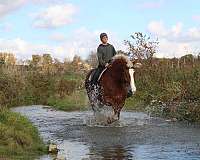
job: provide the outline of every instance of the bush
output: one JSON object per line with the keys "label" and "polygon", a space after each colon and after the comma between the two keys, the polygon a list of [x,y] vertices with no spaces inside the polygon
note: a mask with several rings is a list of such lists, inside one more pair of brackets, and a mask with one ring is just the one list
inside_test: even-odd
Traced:
{"label": "bush", "polygon": [[19,115],[18,113],[14,113],[4,108],[5,109],[0,109],[0,155],[6,157],[8,157],[16,159],[26,159],[32,157],[36,157],[41,154],[46,153],[46,147],[43,143],[39,136],[38,131],[28,120],[28,119],[23,116]]}

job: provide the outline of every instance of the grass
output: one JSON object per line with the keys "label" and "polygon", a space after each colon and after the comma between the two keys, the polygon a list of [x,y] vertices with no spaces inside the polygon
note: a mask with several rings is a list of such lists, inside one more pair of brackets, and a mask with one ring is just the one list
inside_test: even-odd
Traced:
{"label": "grass", "polygon": [[145,111],[145,102],[143,98],[144,96],[142,92],[136,91],[136,93],[131,97],[127,99],[126,99],[124,107],[124,109],[128,110],[139,111]]}
{"label": "grass", "polygon": [[[82,111],[87,109],[89,105],[86,91],[83,89],[84,90],[79,90],[74,92],[70,95],[66,95],[64,98],[60,98],[55,96],[50,97],[47,101],[47,105],[51,106],[56,109],[58,110],[69,111]],[[145,106],[144,102],[141,98],[140,93],[136,93],[138,94],[133,96],[133,97],[126,99],[125,105],[124,108],[125,110],[140,111],[145,111]]]}
{"label": "grass", "polygon": [[37,128],[34,126],[32,124],[26,117],[20,115],[20,114],[9,111],[11,110],[5,109],[0,109],[0,159],[33,159],[45,153],[47,153],[47,148],[40,137]]}
{"label": "grass", "polygon": [[125,110],[140,111],[144,111],[145,107],[144,106],[144,102],[136,98],[131,97],[131,98],[126,99],[124,107]]}
{"label": "grass", "polygon": [[[89,105],[89,104],[86,91],[83,89],[84,90],[79,90],[74,92],[70,95],[66,95],[64,98],[60,98],[55,96],[51,96],[47,101],[47,105],[51,106],[56,109],[58,110],[69,111],[82,111],[87,109]],[[143,97],[142,93],[136,92],[137,95],[133,95],[133,96],[127,99],[126,99],[124,108],[125,110],[140,111],[145,111],[145,105],[144,100],[140,97]]]}
{"label": "grass", "polygon": [[83,80],[85,77],[84,75],[80,74],[76,74],[72,72],[68,72],[68,73],[64,75],[64,79],[70,80],[79,81],[79,82]]}
{"label": "grass", "polygon": [[50,97],[47,102],[48,105],[54,107],[55,109],[67,111],[84,110],[86,110],[88,105],[88,103],[87,96],[84,90],[80,90],[76,91],[70,95],[67,95],[63,98],[54,97]]}

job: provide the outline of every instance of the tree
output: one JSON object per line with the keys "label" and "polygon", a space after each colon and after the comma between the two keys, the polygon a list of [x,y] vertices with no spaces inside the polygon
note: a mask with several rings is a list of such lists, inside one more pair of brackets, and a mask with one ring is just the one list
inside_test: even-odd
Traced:
{"label": "tree", "polygon": [[49,54],[43,54],[43,65],[51,65],[53,61],[51,55]]}
{"label": "tree", "polygon": [[7,52],[3,53],[0,53],[0,62],[1,64],[14,65],[16,64],[16,59],[14,55],[15,54],[9,53],[5,53]]}
{"label": "tree", "polygon": [[79,71],[80,70],[80,66],[81,66],[83,61],[82,60],[80,56],[76,55],[74,55],[73,60],[71,63],[71,67],[73,68],[70,68],[74,71]]}
{"label": "tree", "polygon": [[5,60],[2,58],[0,58],[0,64],[5,64]]}
{"label": "tree", "polygon": [[193,65],[194,63],[194,59],[195,59],[193,55],[192,54],[188,54],[183,56],[180,58],[180,60],[183,65]]}
{"label": "tree", "polygon": [[10,53],[8,55],[7,53],[6,64],[11,65],[15,65],[16,63],[16,59],[14,55],[15,54]]}
{"label": "tree", "polygon": [[96,68],[98,64],[97,57],[97,53],[93,51],[88,55],[88,56],[86,60],[86,61],[92,68]]}
{"label": "tree", "polygon": [[51,71],[58,74],[64,71],[64,64],[63,63],[58,60],[60,59],[54,58],[53,70]]}
{"label": "tree", "polygon": [[125,46],[126,44],[129,48],[129,56],[133,57],[131,58],[144,59],[151,59],[156,52],[156,51],[158,44],[158,40],[154,41],[153,41],[146,35],[140,32],[137,32],[132,35],[131,34],[132,41],[128,40],[125,40]]}
{"label": "tree", "polygon": [[31,64],[36,67],[38,67],[41,63],[42,57],[39,55],[32,55],[32,60]]}
{"label": "tree", "polygon": [[43,54],[43,70],[48,72],[49,73],[52,68],[53,60],[50,54]]}
{"label": "tree", "polygon": [[74,55],[72,63],[76,64],[76,65],[82,61],[80,56],[76,55]]}

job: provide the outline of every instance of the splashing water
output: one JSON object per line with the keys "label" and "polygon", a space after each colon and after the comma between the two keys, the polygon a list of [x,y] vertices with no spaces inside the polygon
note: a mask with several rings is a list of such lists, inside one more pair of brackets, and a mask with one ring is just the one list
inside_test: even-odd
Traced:
{"label": "splashing water", "polygon": [[102,94],[103,89],[98,85],[92,85],[90,88],[89,94],[88,94],[90,99],[90,103],[94,113],[93,116],[87,117],[87,124],[90,126],[100,125],[107,126],[108,124],[107,120],[113,116],[114,115],[113,108],[111,106],[105,105],[98,99]]}
{"label": "splashing water", "polygon": [[109,126],[117,123],[108,124],[107,119],[113,115],[113,113],[114,115],[113,110],[111,106],[106,106],[104,105],[103,107],[99,107],[97,110],[93,111],[93,115],[90,115],[85,118],[86,122],[86,125],[91,126]]}

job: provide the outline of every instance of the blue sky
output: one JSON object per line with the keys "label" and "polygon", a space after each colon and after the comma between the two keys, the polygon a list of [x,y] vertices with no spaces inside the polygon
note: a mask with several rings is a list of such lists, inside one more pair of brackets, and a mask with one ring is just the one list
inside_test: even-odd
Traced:
{"label": "blue sky", "polygon": [[149,35],[153,38],[158,38],[160,42],[158,52],[155,56],[162,57],[179,57],[189,52],[196,54],[199,50],[198,45],[200,41],[200,0],[128,0],[124,1],[120,0],[99,0],[40,0],[0,0],[0,52],[13,52],[18,58],[23,59],[30,58],[32,54],[51,53],[56,58],[62,59],[67,58],[71,59],[76,53],[85,59],[90,52],[95,50],[99,43],[99,34],[102,32],[108,32],[110,42],[114,45],[116,49],[126,50],[126,45],[125,47],[122,40],[130,39],[130,35],[135,32],[142,32]]}

